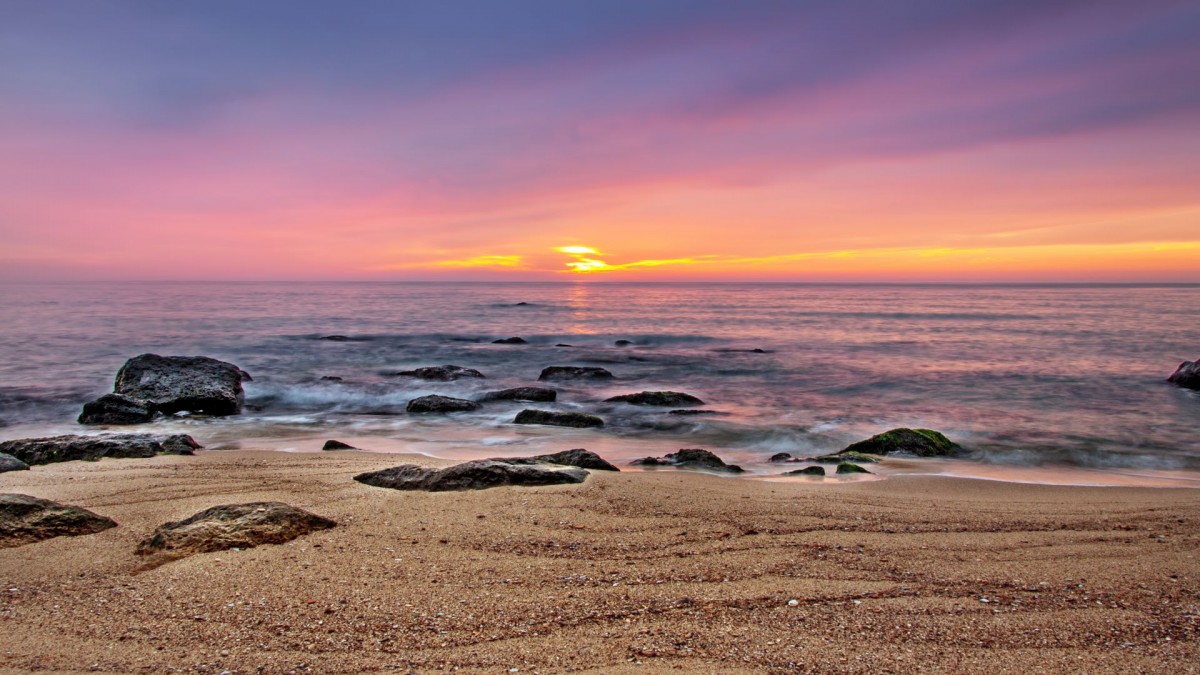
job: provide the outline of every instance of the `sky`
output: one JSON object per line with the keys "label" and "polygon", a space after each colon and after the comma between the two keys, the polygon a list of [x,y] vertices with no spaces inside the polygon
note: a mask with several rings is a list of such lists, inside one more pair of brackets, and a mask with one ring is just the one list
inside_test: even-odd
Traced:
{"label": "sky", "polygon": [[279,280],[942,281],[1200,281],[1200,1],[916,0],[767,1],[641,0],[232,1],[0,0],[0,280],[183,279]]}

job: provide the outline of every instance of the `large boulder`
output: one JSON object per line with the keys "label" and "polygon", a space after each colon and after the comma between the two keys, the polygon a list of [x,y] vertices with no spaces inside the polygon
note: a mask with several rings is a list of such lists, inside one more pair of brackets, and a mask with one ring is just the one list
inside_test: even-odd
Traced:
{"label": "large boulder", "polygon": [[0,453],[0,473],[22,470],[30,470],[28,464],[9,454],[5,453]]}
{"label": "large boulder", "polygon": [[1200,390],[1200,358],[1195,361],[1186,361],[1181,364],[1172,375],[1168,377],[1168,381],[1181,387],[1196,390]]}
{"label": "large boulder", "polygon": [[115,425],[136,424],[150,422],[155,416],[155,405],[149,402],[135,399],[119,394],[107,394],[97,399],[84,404],[83,410],[77,421],[81,424],[104,424]]}
{"label": "large boulder", "polygon": [[412,370],[387,373],[391,376],[401,376],[434,381],[452,381],[464,378],[481,378],[485,377],[479,370],[454,365],[422,367]]}
{"label": "large boulder", "polygon": [[515,401],[546,402],[554,402],[557,397],[557,391],[551,388],[525,386],[484,393],[479,397],[480,401],[510,400]]}
{"label": "large boulder", "polygon": [[6,453],[30,465],[79,460],[94,461],[105,457],[116,458],[144,458],[162,454],[190,455],[202,447],[192,437],[183,434],[167,435],[137,434],[110,434],[97,436],[69,435],[42,438],[10,440],[0,443],[0,452]]}
{"label": "large boulder", "polygon": [[197,356],[161,356],[154,354],[143,354],[127,361],[117,374],[113,393],[142,402],[165,414],[187,411],[215,415],[233,415],[241,412],[244,399],[242,384],[245,373],[235,365],[207,357]]}
{"label": "large boulder", "polygon": [[561,366],[551,366],[543,369],[538,378],[541,381],[566,380],[588,380],[613,379],[613,374],[604,368],[596,367]]}
{"label": "large boulder", "polygon": [[897,454],[907,454],[923,457],[955,456],[962,453],[963,449],[939,432],[927,429],[919,429],[897,428],[874,436],[866,440],[851,444],[837,455],[848,453],[862,453],[880,455]]}
{"label": "large boulder", "polygon": [[491,461],[497,461],[520,465],[539,464],[550,464],[575,467],[592,470],[613,471],[620,471],[620,469],[594,453],[585,449],[572,449],[556,453],[527,457],[505,458],[495,458]]}
{"label": "large boulder", "polygon": [[438,395],[427,395],[409,401],[406,408],[408,413],[445,413],[474,411],[480,409],[480,405],[474,401]]}
{"label": "large boulder", "polygon": [[60,536],[73,536],[96,533],[117,526],[115,521],[87,510],[21,494],[0,494],[0,548],[18,546]]}
{"label": "large boulder", "polygon": [[856,474],[854,473],[870,474],[870,471],[856,464],[847,462],[844,462],[837,465],[836,470],[836,474]]}
{"label": "large boulder", "polygon": [[649,457],[633,461],[632,464],[637,466],[658,467],[669,467],[687,469],[696,469],[732,473],[743,473],[744,471],[740,466],[727,464],[712,452],[702,449],[682,449],[674,453],[670,453],[661,458]]}
{"label": "large boulder", "polygon": [[354,480],[369,485],[400,490],[445,491],[477,490],[509,485],[522,486],[538,486],[583,483],[588,471],[578,468],[554,469],[535,464],[518,464],[506,461],[488,460],[476,460],[441,469],[437,469],[412,465],[404,465],[354,476]]}
{"label": "large boulder", "polygon": [[697,397],[686,393],[669,391],[645,391],[638,393],[621,395],[608,398],[606,402],[622,402],[642,406],[652,406],[673,407],[699,405],[703,405],[703,401]]}
{"label": "large boulder", "polygon": [[256,502],[216,506],[201,511],[182,521],[170,522],[158,527],[152,535],[138,544],[135,552],[140,555],[161,553],[171,557],[181,557],[199,553],[221,551],[233,548],[248,548],[264,544],[281,544],[311,532],[332,528],[337,524],[331,520],[281,502]]}
{"label": "large boulder", "polygon": [[549,425],[578,428],[599,427],[604,425],[603,419],[597,416],[584,413],[572,412],[561,412],[531,409],[526,409],[519,412],[515,418],[513,423],[520,424]]}

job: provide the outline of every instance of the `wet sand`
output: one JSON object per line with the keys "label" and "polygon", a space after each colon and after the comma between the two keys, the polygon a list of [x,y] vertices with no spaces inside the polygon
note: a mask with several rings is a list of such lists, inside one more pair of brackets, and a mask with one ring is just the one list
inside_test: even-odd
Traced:
{"label": "wet sand", "polygon": [[[425,457],[348,452],[209,452],[187,457],[64,463],[0,475],[0,489],[80,505],[118,520],[120,527],[100,533],[0,550],[0,671],[221,672],[354,672],[383,670],[511,672],[605,671],[802,672],[1196,672],[1200,658],[1200,490],[1190,489],[1058,487],[911,475],[845,484],[743,480],[672,471],[612,474],[594,472],[584,485],[433,494],[397,492],[354,483],[353,474],[403,463],[443,464]],[[156,526],[217,504],[280,500],[337,520],[340,526],[283,545],[199,555],[150,569],[131,552]]]}

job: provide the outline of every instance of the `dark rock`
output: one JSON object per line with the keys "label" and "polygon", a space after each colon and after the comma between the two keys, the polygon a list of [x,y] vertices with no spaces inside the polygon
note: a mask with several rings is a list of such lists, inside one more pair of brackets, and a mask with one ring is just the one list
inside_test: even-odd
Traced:
{"label": "dark rock", "polygon": [[531,303],[523,301],[514,304],[513,306],[531,306]]}
{"label": "dark rock", "polygon": [[552,380],[597,379],[612,379],[613,375],[610,371],[599,367],[557,366],[552,366],[543,369],[538,379],[541,381]]}
{"label": "dark rock", "polygon": [[632,341],[625,339],[615,340],[614,345],[618,347],[623,347],[632,345],[633,343]]}
{"label": "dark rock", "polygon": [[508,338],[499,339],[491,341],[494,344],[527,344],[526,340],[520,337],[510,337]]}
{"label": "dark rock", "polygon": [[836,472],[838,474],[842,474],[859,473],[870,474],[871,472],[864,468],[856,464],[844,462],[837,465]]}
{"label": "dark rock", "polygon": [[28,464],[9,454],[5,453],[0,453],[0,473],[22,470],[30,470]]}
{"label": "dark rock", "polygon": [[685,393],[669,391],[645,391],[638,393],[615,396],[605,400],[609,402],[622,402],[642,406],[656,406],[673,407],[695,405],[703,405],[703,401],[695,396]]}
{"label": "dark rock", "polygon": [[759,348],[748,349],[728,348],[723,348],[721,349],[715,349],[714,352],[725,353],[743,353],[766,354],[773,352]]}
{"label": "dark rock", "polygon": [[127,361],[117,374],[113,392],[145,402],[164,414],[171,414],[182,411],[198,412],[213,415],[229,415],[241,413],[244,398],[242,370],[235,365],[207,357],[191,356],[161,356],[153,354],[143,354]]}
{"label": "dark rock", "polygon": [[485,377],[480,371],[455,365],[438,366],[417,368],[413,370],[389,373],[387,375],[412,377],[425,380],[444,381],[451,381],[463,378],[481,378]]}
{"label": "dark rock", "polygon": [[73,536],[97,533],[117,526],[115,521],[87,510],[21,494],[0,494],[0,548],[18,546],[60,536]]}
{"label": "dark rock", "polygon": [[727,413],[715,410],[683,409],[669,410],[667,414],[682,416],[722,415],[728,414]]}
{"label": "dark rock", "polygon": [[155,410],[153,404],[118,394],[107,394],[95,400],[84,404],[83,409],[77,421],[81,424],[137,424],[151,421],[155,415]]}
{"label": "dark rock", "polygon": [[478,400],[483,401],[506,400],[518,401],[551,402],[555,401],[557,397],[557,391],[553,389],[544,387],[519,387],[484,393]]}
{"label": "dark rock", "polygon": [[517,424],[531,424],[561,426],[578,428],[595,427],[600,427],[604,425],[603,419],[594,415],[574,412],[560,412],[530,409],[526,409],[519,412],[513,422]]}
{"label": "dark rock", "polygon": [[496,458],[491,461],[496,461],[522,465],[535,464],[553,464],[565,466],[572,466],[584,469],[608,471],[620,471],[620,469],[592,452],[585,449],[573,449],[556,453],[529,457],[507,458]]}
{"label": "dark rock", "polygon": [[322,381],[339,382],[343,381],[343,378],[338,376],[323,376],[319,379]]}
{"label": "dark rock", "polygon": [[346,342],[355,341],[355,339],[348,336],[342,335],[330,335],[317,338],[320,340],[336,342]]}
{"label": "dark rock", "polygon": [[1195,390],[1200,390],[1200,358],[1195,361],[1186,361],[1181,364],[1172,375],[1168,377],[1168,382],[1175,384],[1178,386]]}
{"label": "dark rock", "polygon": [[554,346],[557,347],[569,347],[567,348],[573,347],[573,345],[562,343],[558,343]]}
{"label": "dark rock", "polygon": [[427,395],[409,401],[406,408],[408,413],[441,413],[464,412],[478,410],[481,406],[473,401],[438,395]]}
{"label": "dark rock", "polygon": [[713,453],[702,449],[682,449],[660,458],[649,457],[632,462],[633,465],[644,466],[663,466],[679,468],[711,470],[732,473],[743,473],[744,471],[740,466],[727,464]]}
{"label": "dark rock", "polygon": [[135,551],[138,555],[161,554],[177,558],[199,553],[222,551],[232,548],[249,548],[264,544],[281,544],[311,532],[332,528],[337,524],[331,520],[280,502],[256,502],[252,503],[216,506],[199,512],[182,521],[170,522],[158,527],[150,537],[139,543]]}
{"label": "dark rock", "polygon": [[811,461],[822,463],[832,463],[834,464],[848,461],[860,464],[865,463],[877,463],[881,461],[880,458],[854,451],[843,451],[838,453],[825,455],[812,458]]}
{"label": "dark rock", "polygon": [[357,448],[341,441],[331,439],[326,441],[322,447],[322,451],[347,450],[357,450]]}
{"label": "dark rock", "polygon": [[[801,469],[786,472],[784,475],[810,475],[823,476],[827,474],[824,468],[819,466],[809,466]],[[850,463],[845,466],[855,466]]]}
{"label": "dark rock", "polygon": [[768,460],[773,463],[786,462],[790,461],[794,458],[790,453],[785,452],[781,452],[773,455]]}
{"label": "dark rock", "polygon": [[253,381],[253,377],[246,371],[239,368],[240,373],[243,381]]}
{"label": "dark rock", "polygon": [[877,435],[849,446],[840,453],[854,452],[881,455],[896,453],[910,454],[922,457],[953,456],[962,453],[963,449],[939,432],[926,429],[897,428]]}
{"label": "dark rock", "polygon": [[30,465],[79,460],[94,461],[104,457],[117,458],[143,458],[163,454],[176,454],[189,455],[194,454],[194,450],[202,447],[188,435],[111,434],[94,436],[70,435],[43,438],[10,440],[0,443],[0,452],[7,453]]}
{"label": "dark rock", "polygon": [[505,461],[479,460],[464,463],[442,469],[405,465],[358,475],[353,480],[372,486],[403,490],[446,491],[475,490],[509,485],[536,486],[583,483],[588,471],[579,468],[553,469],[535,464],[516,464]]}

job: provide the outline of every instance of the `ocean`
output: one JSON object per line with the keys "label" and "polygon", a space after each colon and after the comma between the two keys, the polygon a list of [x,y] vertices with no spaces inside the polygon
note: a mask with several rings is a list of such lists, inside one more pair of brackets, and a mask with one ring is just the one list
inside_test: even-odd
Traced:
{"label": "ocean", "polygon": [[[751,478],[770,479],[785,469],[766,460],[779,451],[801,456],[830,452],[894,426],[938,429],[971,452],[962,460],[890,460],[875,475],[918,473],[1066,484],[1200,486],[1200,395],[1164,381],[1180,362],[1200,357],[1200,285],[1044,285],[627,284],[583,282],[567,283],[48,283],[0,285],[0,440],[65,433],[146,430],[189,433],[211,450],[265,448],[287,451],[316,450],[329,438],[377,452],[415,452],[452,459],[523,455],[584,447],[619,464],[684,448],[705,448],[747,469]],[[250,373],[243,415],[221,418],[179,416],[136,427],[103,429],[74,423],[83,403],[111,390],[114,375],[127,358],[147,352],[169,355],[207,355],[234,363]],[[554,365],[601,366],[615,373],[614,381],[560,384],[557,404],[493,402],[476,412],[437,416],[406,414],[406,401],[430,393],[469,398],[494,389],[533,384],[542,368]],[[694,394],[719,414],[683,417],[658,409],[603,402],[606,397],[644,390],[673,390]],[[512,417],[524,407],[598,413],[607,423],[601,430],[515,425]],[[487,379],[438,383],[386,375],[398,370],[444,363],[479,369]],[[491,343],[514,335],[528,340],[522,346]]]}

